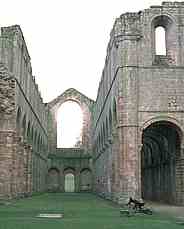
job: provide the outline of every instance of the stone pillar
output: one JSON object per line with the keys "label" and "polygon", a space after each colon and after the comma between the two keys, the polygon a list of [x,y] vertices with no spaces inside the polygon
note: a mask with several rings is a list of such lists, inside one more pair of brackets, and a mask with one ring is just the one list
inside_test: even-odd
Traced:
{"label": "stone pillar", "polygon": [[[133,36],[125,35],[120,45],[123,57],[121,61],[122,67],[119,78],[121,78],[119,86],[118,107],[118,133],[120,146],[118,158],[119,163],[120,161],[119,170],[119,186],[117,191],[119,194],[119,203],[127,203],[127,201],[130,196],[134,198],[140,198],[141,196],[139,185],[140,185],[140,173],[138,141],[138,98],[139,78],[139,74],[137,66],[138,64],[137,51],[136,53],[139,37],[140,39],[139,35],[131,35]],[[127,24],[129,21],[129,16],[127,16]],[[126,56],[124,53],[127,49]]]}
{"label": "stone pillar", "polygon": [[27,159],[27,194],[30,195],[31,195],[33,190],[32,183],[32,155],[33,151],[31,146],[28,146]]}
{"label": "stone pillar", "polygon": [[75,173],[75,192],[80,192],[80,171],[77,170]]}
{"label": "stone pillar", "polygon": [[13,162],[14,144],[14,132],[10,131],[0,131],[0,198],[4,199],[11,198],[12,196],[12,188],[13,188],[12,184],[13,176],[12,178],[13,168]]}
{"label": "stone pillar", "polygon": [[119,163],[120,163],[118,158],[119,154],[119,141],[116,126],[115,126],[113,130],[113,131],[111,139],[112,156],[112,176],[111,174],[112,180],[112,190],[111,188],[112,193],[112,197],[113,201],[117,201],[118,197],[119,189]]}
{"label": "stone pillar", "polygon": [[64,182],[65,182],[64,178],[65,179],[63,172],[63,168],[61,168],[60,171],[60,177],[59,184],[59,188],[61,192],[65,192],[65,186],[64,188],[65,184]]}
{"label": "stone pillar", "polygon": [[184,148],[182,145],[181,152],[181,156],[180,158],[176,158],[176,179],[175,177],[176,181],[176,204],[180,205],[184,205]]}

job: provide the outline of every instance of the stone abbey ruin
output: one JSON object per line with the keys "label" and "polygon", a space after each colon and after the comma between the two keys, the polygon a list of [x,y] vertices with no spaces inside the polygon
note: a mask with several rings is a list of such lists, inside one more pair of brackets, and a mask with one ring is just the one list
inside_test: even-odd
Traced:
{"label": "stone abbey ruin", "polygon": [[[91,191],[116,202],[123,203],[130,197],[156,201],[160,201],[173,204],[184,205],[184,2],[163,2],[161,6],[152,6],[148,9],[135,13],[126,13],[117,18],[111,31],[106,60],[98,90],[96,102],[74,89],[68,89],[58,97],[49,103],[44,104],[33,75],[29,55],[20,26],[1,27],[0,48],[0,198],[17,198],[32,195],[33,193],[48,191],[65,192],[65,179],[68,174],[73,174],[75,183],[74,192],[81,192]],[[65,102],[70,100],[77,102],[81,107],[83,114],[82,143],[80,147],[74,148],[57,148],[57,122],[56,117],[59,107]],[[156,48],[156,32],[158,27],[163,27],[165,34],[165,55],[158,55]]]}

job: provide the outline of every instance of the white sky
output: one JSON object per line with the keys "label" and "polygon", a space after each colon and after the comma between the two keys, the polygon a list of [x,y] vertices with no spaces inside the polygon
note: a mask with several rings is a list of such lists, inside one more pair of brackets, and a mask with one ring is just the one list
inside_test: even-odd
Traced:
{"label": "white sky", "polygon": [[82,132],[82,128],[83,116],[82,111],[79,105],[78,104],[71,101],[65,102],[67,103],[62,104],[58,111],[57,126],[57,146],[58,148],[71,147],[75,146],[76,142],[79,141],[81,142],[82,140],[81,136]]}
{"label": "white sky", "polygon": [[[48,102],[61,94],[67,89],[72,87],[78,90],[90,98],[95,100],[99,83],[104,65],[106,54],[107,45],[110,37],[109,35],[114,23],[115,19],[123,13],[130,12],[136,12],[148,8],[152,5],[160,5],[162,1],[158,0],[80,0],[32,0],[28,1],[24,0],[1,0],[0,26],[8,26],[18,24],[21,26],[31,59],[33,72],[35,76],[41,92],[44,102]],[[66,144],[64,147],[68,146],[68,139],[74,138],[73,124],[71,121],[70,124],[61,134],[61,139],[65,134]],[[71,120],[71,106],[67,112],[69,120]],[[80,111],[78,116],[75,112],[75,120],[80,120]],[[61,123],[66,123],[65,122],[62,117]],[[68,135],[66,132],[69,130]]]}
{"label": "white sky", "polygon": [[47,102],[53,99],[69,88],[75,88],[89,97],[95,100],[99,83],[105,60],[106,54],[106,50],[109,39],[109,35],[116,17],[119,17],[122,13],[129,12],[136,12],[150,7],[150,5],[160,5],[162,1],[158,0],[89,0],[32,0],[28,1],[22,0],[5,0],[1,1],[0,26],[7,26],[15,24],[19,24],[23,32],[31,59],[33,71],[44,101]]}

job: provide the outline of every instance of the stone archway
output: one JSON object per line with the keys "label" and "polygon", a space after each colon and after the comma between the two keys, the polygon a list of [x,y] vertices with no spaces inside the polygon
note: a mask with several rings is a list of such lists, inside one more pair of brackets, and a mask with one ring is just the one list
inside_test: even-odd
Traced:
{"label": "stone archway", "polygon": [[48,191],[54,192],[59,191],[59,185],[60,187],[59,182],[59,176],[60,178],[59,174],[59,170],[56,168],[50,168],[48,172],[47,181],[48,187]]}
{"label": "stone archway", "polygon": [[64,191],[67,192],[75,192],[76,190],[76,181],[75,170],[71,168],[68,168],[64,170]]}
{"label": "stone archway", "polygon": [[52,130],[49,132],[51,141],[50,143],[53,148],[57,148],[57,115],[58,111],[62,104],[69,101],[76,102],[80,107],[83,115],[82,134],[82,148],[86,148],[87,149],[91,148],[91,129],[92,115],[91,113],[94,102],[94,101],[90,99],[81,93],[76,90],[72,88],[70,88],[48,104],[51,112],[51,118],[53,121],[53,125]]}
{"label": "stone archway", "polygon": [[90,169],[86,168],[84,169],[82,169],[80,173],[80,191],[89,191],[87,192],[91,191],[92,187],[92,173]]}
{"label": "stone archway", "polygon": [[177,203],[177,193],[181,187],[178,187],[178,179],[180,179],[177,174],[178,162],[180,160],[181,144],[181,132],[180,128],[171,122],[165,121],[159,121],[151,124],[144,129],[142,136],[141,162],[141,174],[142,198],[155,201],[160,201],[168,203]]}

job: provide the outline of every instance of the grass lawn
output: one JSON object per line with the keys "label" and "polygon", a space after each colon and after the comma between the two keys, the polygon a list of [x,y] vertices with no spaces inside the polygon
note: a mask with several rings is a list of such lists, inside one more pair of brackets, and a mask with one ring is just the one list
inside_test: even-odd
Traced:
{"label": "grass lawn", "polygon": [[[120,217],[119,211],[119,207],[108,201],[103,200],[91,194],[76,194],[72,193],[66,194],[46,194],[16,201],[12,201],[10,205],[6,206],[2,205],[0,207],[0,229],[71,229],[121,229],[125,228],[140,229],[158,229],[162,228],[171,229],[179,229],[184,228],[184,226],[177,225],[175,220],[167,216],[155,214],[151,216],[145,215],[140,215],[129,217]],[[35,218],[40,213],[64,213],[64,217],[61,219],[55,219]]]}

